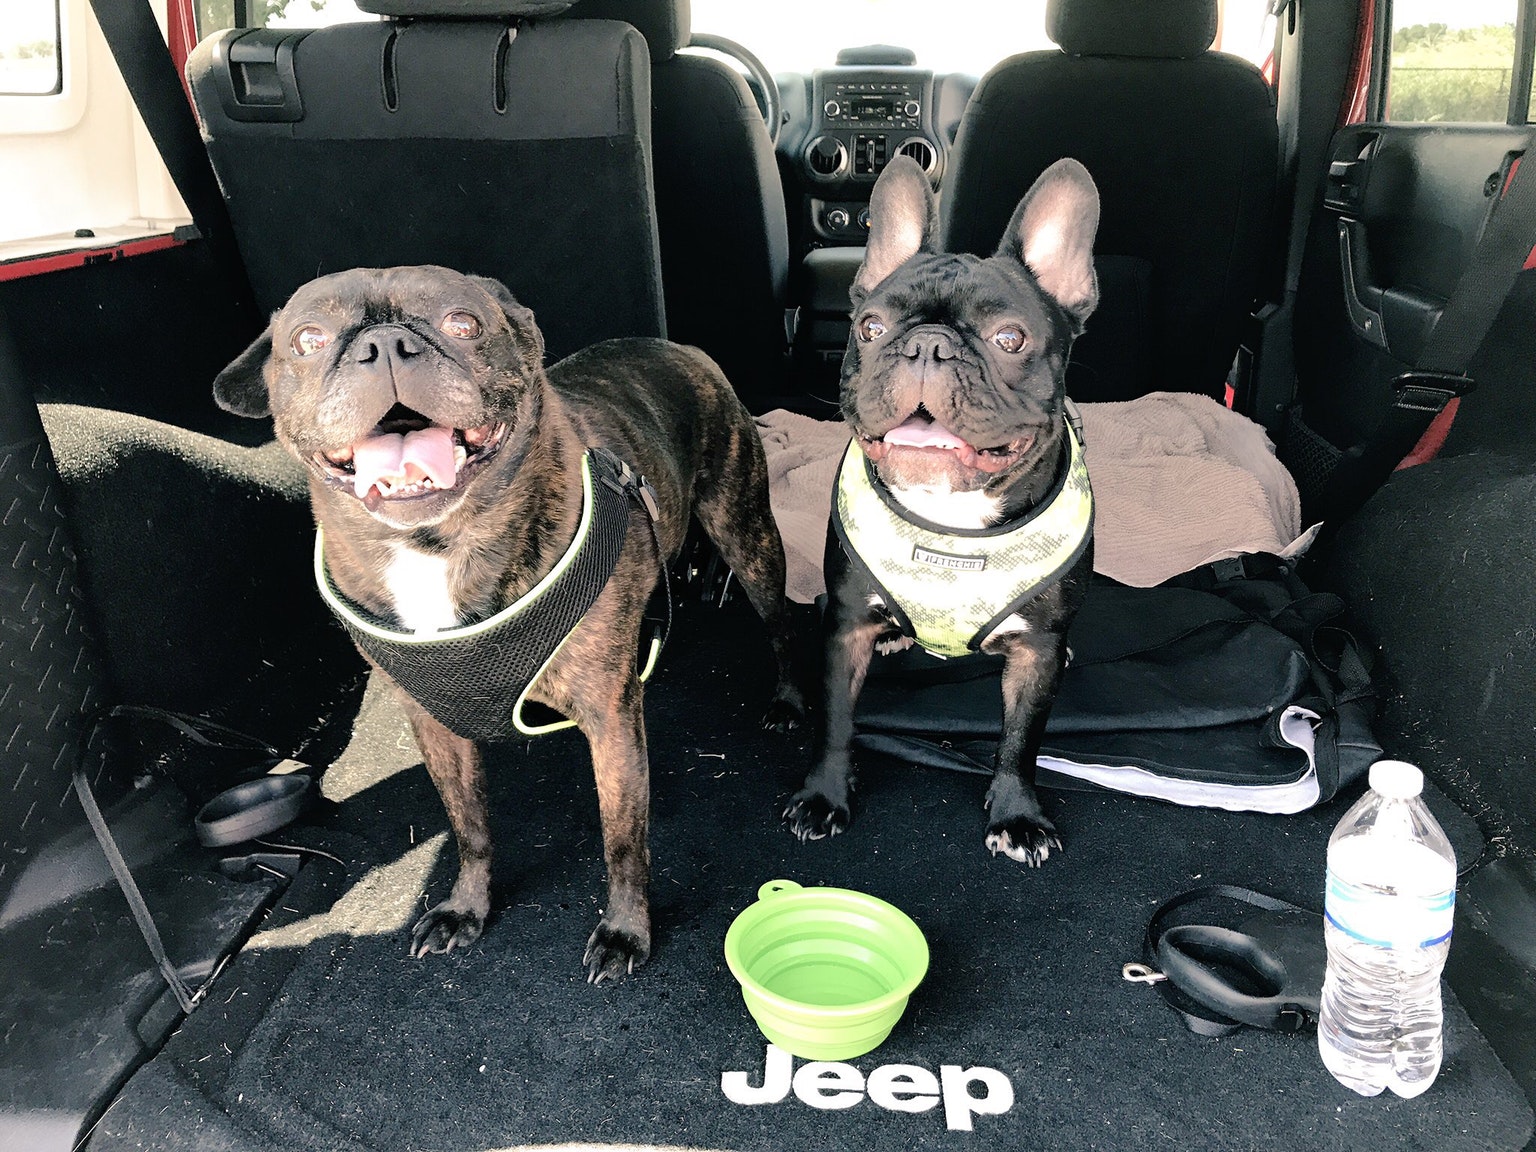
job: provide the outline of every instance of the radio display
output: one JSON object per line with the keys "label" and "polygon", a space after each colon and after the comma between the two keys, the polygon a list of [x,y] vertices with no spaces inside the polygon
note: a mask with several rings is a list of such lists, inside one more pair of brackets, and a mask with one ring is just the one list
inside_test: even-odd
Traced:
{"label": "radio display", "polygon": [[894,119],[897,113],[897,99],[891,96],[865,95],[849,95],[848,100],[848,107],[850,118],[856,120],[885,119]]}

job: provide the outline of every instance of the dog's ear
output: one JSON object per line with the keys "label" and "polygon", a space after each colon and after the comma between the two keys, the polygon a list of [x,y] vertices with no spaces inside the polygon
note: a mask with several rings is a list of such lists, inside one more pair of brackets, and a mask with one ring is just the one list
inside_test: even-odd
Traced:
{"label": "dog's ear", "polygon": [[268,328],[242,353],[229,365],[220,372],[213,382],[213,393],[216,403],[225,410],[237,415],[258,418],[270,415],[269,393],[264,371],[272,351],[272,327],[269,323]]}
{"label": "dog's ear", "polygon": [[522,347],[531,367],[535,370],[543,366],[545,351],[542,333],[537,324],[532,310],[520,303],[505,285],[494,278],[476,275],[468,278],[494,298],[508,319]]}
{"label": "dog's ear", "polygon": [[995,254],[1022,261],[1031,271],[1040,285],[1073,317],[1079,331],[1098,303],[1098,286],[1093,261],[1093,247],[1101,208],[1097,188],[1084,165],[1067,157],[1047,167],[1021,201]]}
{"label": "dog's ear", "polygon": [[873,189],[870,206],[870,229],[863,262],[855,278],[851,293],[854,304],[858,304],[899,266],[912,256],[923,251],[929,251],[938,231],[935,199],[927,177],[917,163],[908,156],[897,156],[883,170]]}

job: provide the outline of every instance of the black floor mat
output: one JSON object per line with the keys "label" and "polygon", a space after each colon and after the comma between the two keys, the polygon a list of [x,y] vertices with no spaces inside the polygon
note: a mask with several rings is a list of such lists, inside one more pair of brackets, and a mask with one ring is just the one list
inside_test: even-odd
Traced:
{"label": "black floor mat", "polygon": [[[1195,1038],[1147,987],[1122,981],[1121,964],[1138,958],[1144,921],[1159,902],[1193,885],[1227,881],[1320,907],[1326,837],[1354,793],[1321,811],[1283,818],[1179,808],[1100,793],[1052,792],[1046,802],[1067,842],[1038,872],[989,856],[983,846],[982,782],[975,777],[877,762],[864,766],[856,821],[847,836],[801,845],[778,825],[777,811],[806,768],[806,741],[758,732],[754,722],[769,693],[766,644],[718,641],[748,631],[697,606],[680,613],[674,646],[647,695],[653,782],[653,960],[620,987],[588,987],[579,960],[603,897],[595,791],[582,738],[571,732],[497,750],[492,783],[499,847],[494,920],[470,952],[409,960],[406,929],[429,898],[444,896],[454,867],[443,814],[394,709],[371,696],[349,757],[326,779],[329,794],[346,798],[316,825],[292,832],[349,860],[346,874],[324,860],[311,864],[257,940],[226,970],[213,994],[103,1118],[91,1149],[482,1149],[561,1142],[753,1149],[1004,1147],[1252,1149],[1521,1148],[1532,1130],[1528,1104],[1453,998],[1447,1000],[1447,1056],[1438,1082],[1419,1100],[1361,1099],[1335,1083],[1320,1063],[1313,1038],[1244,1031],[1223,1039]],[[766,1048],[724,963],[721,946],[730,919],[773,877],[859,888],[897,903],[925,929],[933,956],[929,975],[886,1044],[851,1063],[865,1075],[885,1064],[994,1069],[1009,1078],[1014,1099],[1005,1112],[975,1115],[971,1132],[952,1128],[966,1108],[897,1113],[856,1095],[846,1109],[813,1108],[795,1095],[756,1108],[729,1102],[720,1087],[727,1069],[762,1078]]]}

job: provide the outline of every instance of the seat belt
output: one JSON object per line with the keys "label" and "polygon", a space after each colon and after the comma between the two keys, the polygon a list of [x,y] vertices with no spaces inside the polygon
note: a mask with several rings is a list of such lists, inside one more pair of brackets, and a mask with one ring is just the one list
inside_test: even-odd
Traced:
{"label": "seat belt", "polygon": [[1317,506],[1330,531],[1334,530],[1360,508],[1415,447],[1448,403],[1472,391],[1476,384],[1467,373],[1473,359],[1498,314],[1519,272],[1530,262],[1536,240],[1536,165],[1521,178],[1522,154],[1511,153],[1500,170],[1498,198],[1491,205],[1480,236],[1464,272],[1423,345],[1414,368],[1393,380],[1393,403],[1371,438],[1346,452],[1329,478]]}
{"label": "seat belt", "polygon": [[[100,808],[86,774],[86,759],[95,744],[95,737],[108,721],[124,717],[140,717],[163,721],[200,746],[212,748],[241,748],[280,758],[278,750],[261,741],[203,717],[196,717],[148,706],[118,705],[99,713],[82,745],[72,772],[73,787],[89,823],[157,967],[184,1014],[190,1014],[200,1002],[215,973],[178,967],[171,959],[150,910]],[[187,975],[201,982],[195,990],[187,981]],[[225,744],[215,737],[235,741]]]}
{"label": "seat belt", "polygon": [[172,180],[194,220],[192,232],[176,231],[179,239],[201,238],[226,276],[235,295],[235,306],[250,313],[253,332],[260,322],[245,268],[235,243],[232,222],[198,126],[170,52],[148,0],[91,0],[91,7],[132,98]]}

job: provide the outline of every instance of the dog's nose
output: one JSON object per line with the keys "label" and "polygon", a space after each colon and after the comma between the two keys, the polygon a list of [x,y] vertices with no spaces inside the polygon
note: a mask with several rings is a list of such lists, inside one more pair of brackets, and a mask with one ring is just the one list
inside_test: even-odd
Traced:
{"label": "dog's nose", "polygon": [[371,365],[378,369],[383,369],[409,360],[425,351],[425,344],[418,335],[406,328],[394,325],[381,325],[370,329],[359,336],[354,343],[352,351],[353,358],[359,365]]}
{"label": "dog's nose", "polygon": [[943,361],[955,358],[956,352],[951,336],[947,331],[931,328],[922,328],[912,333],[903,349],[903,354],[910,359]]}

